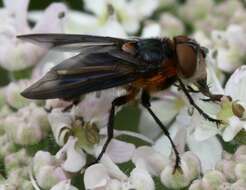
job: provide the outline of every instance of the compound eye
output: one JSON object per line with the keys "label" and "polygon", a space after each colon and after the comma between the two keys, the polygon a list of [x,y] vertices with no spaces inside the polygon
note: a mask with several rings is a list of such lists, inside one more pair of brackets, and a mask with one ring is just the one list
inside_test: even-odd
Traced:
{"label": "compound eye", "polygon": [[178,61],[178,65],[180,72],[184,78],[188,78],[192,77],[196,70],[197,62],[197,53],[193,47],[185,43],[179,43],[181,44],[177,44],[176,49],[177,57]]}

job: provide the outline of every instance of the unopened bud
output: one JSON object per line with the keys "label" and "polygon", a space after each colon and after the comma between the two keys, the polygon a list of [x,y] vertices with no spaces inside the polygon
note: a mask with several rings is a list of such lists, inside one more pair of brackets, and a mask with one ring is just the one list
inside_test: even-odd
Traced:
{"label": "unopened bud", "polygon": [[180,189],[185,187],[189,185],[190,181],[191,182],[189,178],[185,176],[183,172],[179,169],[176,170],[174,174],[173,171],[173,167],[174,166],[170,165],[166,167],[165,168],[162,172],[160,178],[161,178],[161,182],[167,187],[173,189]]}
{"label": "unopened bud", "polygon": [[246,145],[241,145],[236,151],[234,155],[235,160],[239,162],[246,162]]}
{"label": "unopened bud", "polygon": [[231,189],[232,190],[245,190],[246,185],[246,181],[242,179],[239,179],[239,180],[232,184]]}
{"label": "unopened bud", "polygon": [[226,181],[224,176],[221,172],[214,170],[210,170],[212,171],[207,172],[204,176],[202,180],[203,180],[203,184],[205,189],[212,190],[217,190],[221,184],[225,182]]}
{"label": "unopened bud", "polygon": [[216,169],[217,169],[223,173],[225,177],[228,181],[234,181],[236,180],[236,176],[235,171],[236,162],[232,160],[223,160],[219,161],[216,165]]}
{"label": "unopened bud", "polygon": [[242,163],[238,163],[235,168],[235,172],[237,177],[239,178],[237,179],[241,179],[246,180],[246,162]]}

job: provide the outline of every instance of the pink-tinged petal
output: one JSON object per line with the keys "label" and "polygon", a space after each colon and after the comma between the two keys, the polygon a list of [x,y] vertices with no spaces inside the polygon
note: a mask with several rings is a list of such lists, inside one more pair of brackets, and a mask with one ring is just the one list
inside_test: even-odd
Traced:
{"label": "pink-tinged petal", "polygon": [[107,171],[106,167],[102,164],[98,163],[99,164],[95,164],[89,167],[85,170],[84,179],[84,184],[86,189],[92,189],[101,188],[105,188],[107,184],[110,179],[109,174]]}
{"label": "pink-tinged petal", "polygon": [[17,31],[21,33],[25,33],[28,32],[29,29],[27,21],[27,11],[29,3],[29,0],[23,0],[19,1],[11,0],[4,0],[3,3],[6,8],[15,19],[15,21],[14,23]]}
{"label": "pink-tinged petal", "polygon": [[136,165],[137,168],[141,168],[147,171],[152,175],[156,176],[160,175],[161,172],[169,162],[168,158],[161,154],[157,152],[151,147],[146,146],[142,146],[135,150],[134,154],[132,158],[132,162]]}
{"label": "pink-tinged petal", "polygon": [[113,139],[110,143],[107,149],[107,152],[110,157],[111,158],[113,162],[117,163],[121,163],[129,161],[131,158],[135,149],[135,145],[130,143],[124,142],[119,140]]}
{"label": "pink-tinged petal", "polygon": [[190,149],[200,160],[201,161],[202,171],[204,172],[208,170],[213,169],[218,161],[221,160],[222,156],[222,150],[223,150],[221,145],[216,137],[210,137],[210,138],[203,141],[198,141],[192,136],[188,136],[187,142]]}
{"label": "pink-tinged petal", "polygon": [[64,20],[64,15],[65,17],[67,13],[67,9],[65,5],[61,3],[53,3],[46,9],[43,16],[42,17],[35,26],[33,30],[34,33],[57,33],[62,32],[62,28]]}

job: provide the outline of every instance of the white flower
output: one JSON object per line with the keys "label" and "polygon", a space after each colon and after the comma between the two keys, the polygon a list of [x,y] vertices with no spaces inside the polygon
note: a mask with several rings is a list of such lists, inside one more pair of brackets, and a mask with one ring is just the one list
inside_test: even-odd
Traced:
{"label": "white flower", "polygon": [[187,0],[184,6],[179,7],[179,13],[182,18],[186,21],[191,23],[197,20],[203,19],[206,18],[207,15],[210,10],[212,10],[212,9],[214,5],[214,1],[210,0],[206,1],[200,0],[195,1],[195,2],[191,0]]}
{"label": "white flower", "polygon": [[108,6],[111,5],[121,24],[127,32],[132,33],[134,33],[139,29],[140,25],[140,21],[144,19],[146,17],[150,16],[158,6],[158,0],[152,0],[151,2],[147,0],[135,0],[128,2],[130,1],[122,0],[117,0],[99,1],[93,2],[89,0],[85,0],[85,5],[86,9],[90,10],[100,18],[102,19],[108,16]]}
{"label": "white flower", "polygon": [[212,38],[213,36],[215,43],[215,47],[213,48],[217,49],[217,64],[220,69],[227,72],[232,72],[236,69],[241,65],[242,65],[245,57],[246,48],[246,44],[244,40],[246,37],[244,29],[239,25],[229,25],[226,30],[227,31],[214,31],[212,34]]}
{"label": "white flower", "polygon": [[77,139],[70,136],[65,145],[57,152],[56,157],[57,159],[62,161],[63,162],[61,165],[64,170],[68,172],[75,172],[73,173],[80,171],[85,164],[86,162],[86,157],[85,153],[81,150],[80,150],[78,146],[76,146]]}
{"label": "white flower", "polygon": [[5,18],[1,24],[0,33],[0,43],[1,41],[0,50],[1,55],[0,58],[0,65],[6,69],[11,71],[24,69],[31,66],[35,65],[43,56],[47,51],[47,50],[26,42],[21,41],[15,37],[18,35],[29,33],[36,33],[61,32],[61,25],[62,19],[60,18],[61,14],[66,12],[65,5],[57,3],[50,5],[44,13],[43,16],[33,29],[28,26],[27,19],[27,8],[30,0],[26,0],[15,2],[12,0],[4,0],[5,7],[0,12]]}

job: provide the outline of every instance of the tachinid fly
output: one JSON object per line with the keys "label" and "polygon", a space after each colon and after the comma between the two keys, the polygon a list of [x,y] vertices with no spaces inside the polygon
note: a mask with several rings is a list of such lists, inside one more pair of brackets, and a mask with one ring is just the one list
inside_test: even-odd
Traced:
{"label": "tachinid fly", "polygon": [[194,40],[186,36],[177,36],[172,39],[167,38],[131,39],[126,39],[85,35],[57,34],[30,34],[18,36],[18,38],[51,48],[57,48],[66,51],[77,51],[79,54],[64,61],[51,69],[44,77],[22,92],[23,97],[34,99],[50,99],[54,98],[69,99],[74,99],[85,93],[121,86],[127,89],[128,93],[113,100],[108,123],[108,136],[102,150],[97,159],[97,162],[101,158],[107,147],[113,137],[113,131],[115,107],[123,105],[136,98],[137,94],[141,94],[141,103],[151,115],[158,125],[168,137],[171,143],[176,156],[175,169],[179,167],[180,159],[178,152],[168,132],[168,131],[151,109],[150,94],[157,91],[164,90],[175,84],[182,90],[195,109],[206,119],[212,122],[220,123],[220,121],[210,117],[201,108],[197,106],[190,94],[193,89],[189,84],[193,84],[203,95],[207,96],[209,100],[214,101],[219,100],[221,96],[211,94],[206,83],[206,77],[207,77],[205,60],[207,49],[201,46]]}

